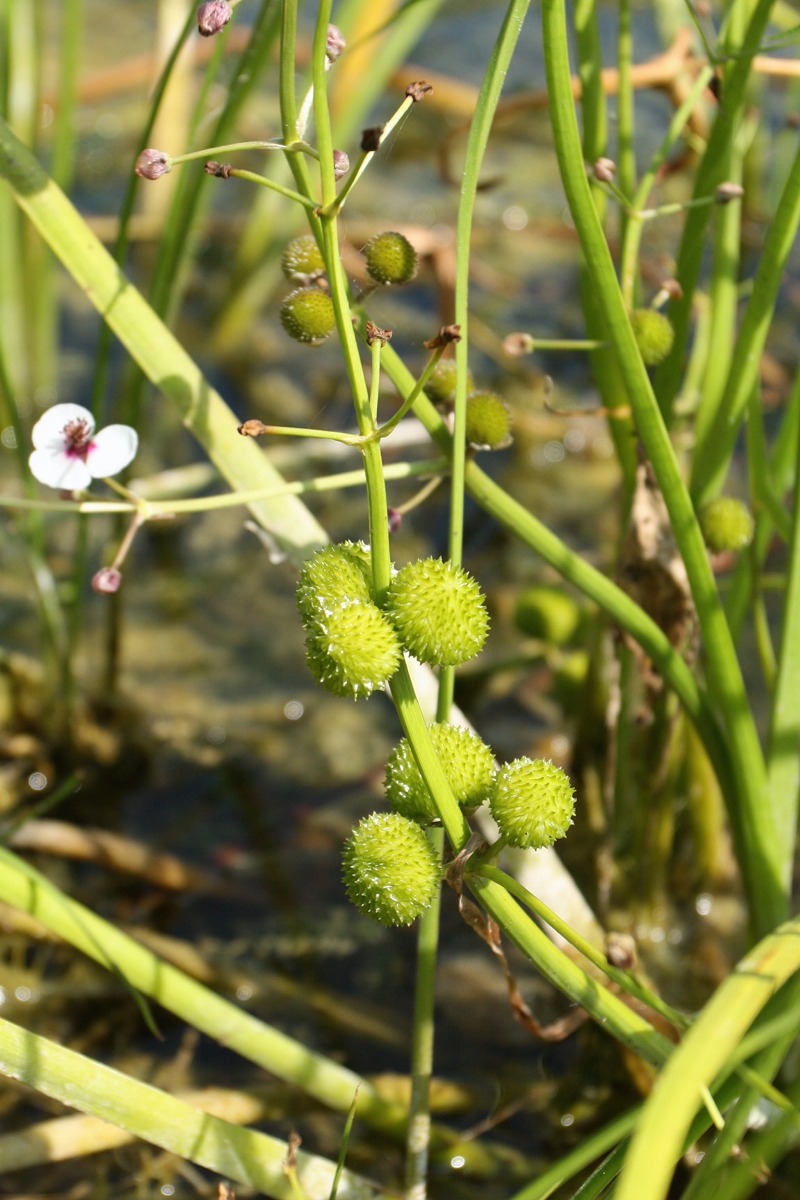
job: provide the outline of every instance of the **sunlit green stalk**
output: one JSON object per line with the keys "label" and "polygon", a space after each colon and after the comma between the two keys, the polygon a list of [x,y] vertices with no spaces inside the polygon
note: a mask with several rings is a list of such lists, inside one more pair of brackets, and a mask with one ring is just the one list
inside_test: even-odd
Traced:
{"label": "sunlit green stalk", "polygon": [[[734,789],[727,749],[714,713],[694,674],[660,628],[620,588],[585,559],[568,548],[565,543],[495,482],[473,461],[468,464],[465,479],[467,489],[476,501],[546,561],[565,579],[594,601],[643,648],[676,693],[703,741],[723,789]],[[415,412],[444,454],[449,452],[450,434],[440,416],[425,398],[421,397],[415,406]],[[391,348],[387,347],[383,355],[383,367],[403,396],[414,386],[414,378]]]}
{"label": "sunlit green stalk", "polygon": [[775,926],[786,912],[788,872],[787,847],[778,839],[775,815],[766,805],[766,781],[763,757],[730,632],[722,610],[699,527],[645,369],[625,309],[605,238],[598,222],[587,183],[571,91],[564,0],[542,0],[543,35],[552,125],[562,179],[591,277],[604,304],[606,322],[633,410],[635,423],[670,514],[672,528],[685,565],[706,649],[709,690],[725,724],[736,789],[726,793],[755,930],[762,933]]}
{"label": "sunlit green stalk", "polygon": [[[44,1095],[122,1127],[142,1139],[211,1170],[214,1174],[249,1186],[276,1200],[293,1200],[291,1187],[285,1171],[286,1143],[264,1133],[241,1127],[197,1108],[188,1102],[0,1018],[0,1063],[4,1076],[19,1080]],[[327,1195],[337,1170],[331,1161],[300,1151],[296,1168],[302,1185],[309,1195]],[[375,1185],[348,1171],[339,1179],[341,1200],[373,1200],[376,1196]]]}
{"label": "sunlit green stalk", "polygon": [[792,505],[792,532],[788,547],[788,561],[785,568],[786,582],[776,675],[767,748],[767,769],[770,801],[777,813],[781,833],[788,844],[794,845],[796,840],[800,776],[800,685],[800,547],[800,436],[796,448]]}
{"label": "sunlit green stalk", "polygon": [[[410,1067],[411,1089],[406,1147],[405,1200],[423,1200],[427,1193],[427,1179],[431,1130],[430,1103],[430,1085],[433,1073],[435,1020],[435,993],[441,900],[441,889],[431,905],[421,917],[417,939],[414,1010]],[[433,829],[426,834],[441,860],[444,847],[444,838],[441,830]]]}
{"label": "sunlit green stalk", "polygon": [[765,240],[747,307],[738,332],[725,388],[714,417],[695,449],[692,466],[692,493],[698,505],[717,493],[727,470],[752,389],[757,385],[760,358],[769,331],[786,262],[795,242],[800,224],[800,149],[798,149]]}
{"label": "sunlit green stalk", "polygon": [[396,1132],[404,1125],[402,1110],[380,1099],[374,1089],[357,1075],[314,1052],[221,997],[161,959],[111,924],[70,898],[4,847],[0,847],[0,896],[11,905],[33,915],[47,927],[135,989],[226,1046],[231,1051],[304,1088],[306,1092],[337,1111],[347,1112],[357,1085],[359,1090],[359,1116]]}
{"label": "sunlit green stalk", "polygon": [[[752,55],[758,52],[775,0],[757,0],[752,10],[745,34],[740,44],[727,44],[725,48],[731,56],[725,61],[720,82],[720,91],[725,99],[719,106],[713,128],[695,179],[694,197],[710,196],[724,179],[730,145],[737,132],[745,102]],[[691,311],[706,249],[705,230],[712,210],[701,207],[692,209],[687,214],[676,263],[676,277],[682,286],[683,296],[671,305],[669,313],[675,329],[675,340],[670,354],[656,372],[654,382],[659,405],[667,421],[671,425],[674,400],[680,385],[690,329]]]}
{"label": "sunlit green stalk", "polygon": [[699,1090],[702,1085],[710,1086],[719,1072],[730,1069],[728,1061],[742,1037],[770,999],[800,968],[800,918],[796,918],[759,943],[720,986],[705,1007],[661,1074],[658,1086],[648,1099],[632,1142],[615,1195],[617,1200],[639,1200],[643,1194],[650,1200],[659,1200],[666,1196],[674,1166],[681,1154],[685,1136],[699,1105]]}

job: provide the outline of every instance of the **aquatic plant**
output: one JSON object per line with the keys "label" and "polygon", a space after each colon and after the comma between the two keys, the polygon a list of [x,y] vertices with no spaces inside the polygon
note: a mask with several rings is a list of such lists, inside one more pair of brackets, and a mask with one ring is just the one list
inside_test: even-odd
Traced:
{"label": "aquatic plant", "polygon": [[[430,1143],[452,1145],[452,1134],[431,1128],[428,1104],[441,858],[446,855],[447,894],[504,972],[514,1012],[532,1032],[541,1028],[522,1000],[499,939],[503,933],[563,995],[660,1076],[643,1107],[617,1117],[543,1174],[531,1166],[515,1200],[542,1200],[605,1156],[574,1194],[585,1200],[613,1184],[617,1200],[665,1197],[688,1142],[710,1130],[704,1157],[682,1194],[744,1195],[791,1150],[797,1127],[793,1101],[772,1084],[794,1038],[800,961],[797,921],[787,921],[798,808],[800,625],[800,490],[797,485],[798,383],[773,428],[759,403],[759,368],[800,221],[800,153],[773,173],[770,216],[751,286],[742,288],[742,211],[753,80],[796,30],[766,40],[768,22],[786,20],[778,5],[733,0],[722,22],[690,10],[692,29],[647,67],[675,104],[660,146],[641,170],[635,136],[635,79],[630,5],[621,2],[616,54],[617,158],[610,159],[597,6],[578,4],[570,32],[563,0],[542,0],[542,39],[553,146],[581,260],[584,337],[568,339],[492,330],[470,311],[476,204],[501,93],[527,11],[527,0],[509,0],[470,116],[455,227],[452,306],[423,363],[379,322],[378,289],[355,293],[344,262],[342,210],[352,213],[362,180],[431,86],[415,80],[384,124],[362,128],[404,51],[431,18],[430,5],[402,5],[366,40],[371,69],[342,85],[346,117],[337,115],[336,75],[358,59],[323,0],[316,11],[306,92],[298,95],[298,11],[286,0],[277,19],[265,2],[247,36],[211,146],[178,154],[152,147],[152,119],[143,130],[113,258],[69,204],[71,90],[60,97],[52,180],[5,121],[0,126],[0,169],[5,181],[2,289],[14,299],[0,333],[0,381],[26,494],[4,496],[5,507],[24,515],[34,577],[68,730],[85,552],[78,548],[69,609],[46,564],[44,514],[128,514],[131,524],[109,566],[91,572],[97,593],[118,592],[121,564],[136,531],[158,517],[247,503],[277,559],[284,553],[301,571],[298,599],[310,667],[321,685],[350,700],[387,691],[404,733],[387,771],[387,795],[408,813],[366,817],[346,843],[345,887],[358,906],[385,923],[420,925],[410,1113],[330,1058],[308,1049],[189,977],[74,900],[5,847],[0,850],[0,896],[189,1024],[343,1114],[359,1087],[355,1119],[396,1135],[407,1125],[407,1194],[425,1195]],[[567,664],[561,647],[579,641],[575,789],[592,802],[585,837],[617,852],[615,883],[631,897],[668,873],[675,814],[690,804],[698,862],[713,860],[715,798],[724,804],[748,910],[752,948],[696,1015],[677,1012],[640,979],[633,954],[610,941],[600,950],[576,918],[567,921],[497,860],[507,844],[548,860],[573,818],[573,782],[546,759],[517,758],[495,769],[491,749],[463,728],[453,736],[455,670],[484,647],[490,621],[480,584],[463,566],[466,496],[594,605],[572,621],[529,604],[527,629],[547,644],[530,652],[556,676]],[[209,186],[259,187],[216,335],[230,350],[233,312],[257,312],[297,218],[306,222],[303,246],[287,265],[298,290],[270,310],[304,347],[336,336],[357,430],[283,426],[236,418],[169,331]],[[611,570],[598,547],[577,551],[480,466],[480,449],[507,442],[506,406],[475,412],[476,344],[502,355],[588,351],[624,500],[620,560]],[[368,1182],[331,1164],[290,1154],[266,1136],[243,1130],[2,1018],[0,1056],[8,1076],[270,1195],[373,1195]],[[28,259],[28,222],[42,234],[136,364],[112,408],[125,421],[95,433],[93,413],[107,393],[108,341],[98,355],[92,410],[60,405],[32,424],[18,398],[53,387],[54,323],[40,302],[47,268]],[[74,492],[125,467],[155,429],[142,416],[142,378],[158,386],[231,491],[154,500],[116,484],[114,500],[41,500],[30,478]],[[424,505],[435,486],[450,489],[446,553],[394,568],[390,545],[401,509],[388,503],[387,482],[425,477],[404,511]],[[121,270],[137,181],[152,189],[177,185],[146,301]],[[286,484],[253,439],[278,436],[334,441],[359,456],[359,470]],[[320,552],[327,536],[297,495],[345,486],[363,487],[368,540]],[[268,141],[230,142],[226,132],[278,43],[281,135]],[[367,272],[375,283],[396,285],[413,277],[417,253],[403,235],[389,233],[367,244]],[[661,277],[649,308],[641,300],[654,275],[643,236],[661,217],[678,220],[674,278]],[[431,435],[434,459],[384,464],[384,446],[410,412]],[[751,615],[769,717],[762,737],[740,658],[740,630]],[[752,515],[719,500],[744,425]],[[779,621],[771,620],[763,599],[768,549],[777,539],[784,545]],[[186,18],[205,38],[236,26],[234,4],[212,3]],[[435,713],[423,710],[420,684],[403,652],[437,668]],[[725,592],[708,553],[745,547]],[[747,1130],[757,1096],[783,1114],[761,1135]],[[691,170],[694,191],[676,200],[658,194],[666,177]],[[495,836],[471,811],[486,794],[502,834]],[[62,78],[70,81],[76,23],[68,14]],[[180,38],[154,94],[153,120],[179,56]],[[259,173],[234,165],[240,153],[256,152],[270,164]],[[173,144],[197,143],[206,90],[196,118]],[[579,78],[570,76],[569,33],[573,32]],[[178,169],[201,159],[202,182]],[[26,21],[26,6],[11,6],[8,20]],[[37,346],[22,370],[16,349]],[[390,384],[395,411],[380,419]],[[708,111],[711,85],[722,101]]]}

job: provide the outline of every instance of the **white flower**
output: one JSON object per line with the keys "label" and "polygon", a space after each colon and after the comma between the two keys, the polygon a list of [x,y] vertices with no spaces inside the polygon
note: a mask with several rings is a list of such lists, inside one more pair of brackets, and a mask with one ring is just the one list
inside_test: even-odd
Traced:
{"label": "white flower", "polygon": [[138,449],[138,435],[132,427],[120,424],[111,425],[95,433],[95,423],[92,414],[82,406],[71,403],[56,404],[46,411],[33,427],[32,441],[35,448],[29,458],[29,468],[38,481],[50,487],[71,491],[88,487],[93,478],[105,478],[115,475],[132,461]]}

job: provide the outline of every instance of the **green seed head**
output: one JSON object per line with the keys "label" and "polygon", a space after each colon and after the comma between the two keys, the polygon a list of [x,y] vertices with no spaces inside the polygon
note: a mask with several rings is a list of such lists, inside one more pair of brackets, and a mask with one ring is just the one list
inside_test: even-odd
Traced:
{"label": "green seed head", "polygon": [[414,278],[417,268],[417,255],[412,245],[402,234],[394,232],[386,232],[377,235],[370,240],[364,248],[368,274],[377,282],[385,285],[404,284],[409,282]]}
{"label": "green seed head", "polygon": [[294,282],[309,282],[324,274],[325,266],[320,250],[313,235],[307,234],[293,238],[285,247],[281,261],[282,269],[286,278]]}
{"label": "green seed head", "polygon": [[454,666],[473,658],[482,648],[488,632],[489,620],[483,595],[476,581],[464,570],[440,559],[427,558],[404,566],[392,580],[387,593],[386,610],[392,619],[407,650],[418,660],[433,665]]}
{"label": "green seed head", "polygon": [[419,825],[396,813],[386,814],[375,813],[361,821],[345,844],[343,859],[343,878],[349,899],[356,907],[382,924],[390,926],[410,924],[429,907],[435,896],[440,876],[438,858]]}
{"label": "green seed head", "polygon": [[280,312],[281,322],[286,332],[296,340],[310,344],[317,344],[323,341],[333,332],[335,325],[334,307],[329,295],[315,286],[295,289],[283,302]]}
{"label": "green seed head", "polygon": [[[425,392],[432,403],[444,407],[452,407],[455,398],[457,370],[455,358],[441,358],[434,368],[425,387]],[[467,391],[472,392],[474,383],[471,372],[467,372]]]}
{"label": "green seed head", "polygon": [[474,392],[467,398],[466,415],[466,440],[468,444],[485,449],[502,449],[511,443],[511,416],[509,407],[501,396],[491,392]]}
{"label": "green seed head", "polygon": [[505,765],[497,772],[490,800],[491,812],[501,832],[512,846],[537,849],[551,845],[565,834],[572,823],[574,811],[574,793],[568,777],[563,771],[548,760],[519,758]]}
{"label": "green seed head", "polygon": [[[437,756],[457,801],[462,808],[471,809],[479,806],[488,797],[493,781],[495,768],[491,750],[480,738],[467,729],[444,723],[437,723],[430,726],[430,735]],[[390,756],[386,768],[385,789],[388,800],[396,811],[409,818],[426,823],[436,819],[437,813],[408,742],[404,737]]]}
{"label": "green seed head", "polygon": [[581,608],[569,594],[557,588],[542,586],[533,586],[526,589],[519,597],[515,611],[515,621],[518,628],[527,636],[539,639],[552,645],[563,646],[574,640],[581,627],[583,614]]}
{"label": "green seed head", "polygon": [[317,681],[333,694],[357,700],[368,697],[377,689],[382,689],[396,671],[401,660],[401,647],[394,629],[382,612],[370,601],[354,601],[340,605],[316,619],[307,622],[306,648],[308,665]]}
{"label": "green seed head", "polygon": [[371,602],[371,569],[369,549],[362,543],[346,542],[327,546],[317,552],[306,562],[301,571],[297,589],[298,606],[304,623],[319,622],[326,613],[349,602],[356,601]]}
{"label": "green seed head", "polygon": [[648,366],[654,366],[661,362],[670,352],[674,338],[674,332],[671,322],[664,314],[652,309],[639,309],[632,312],[631,319],[634,335],[644,363]]}
{"label": "green seed head", "polygon": [[740,500],[730,497],[719,497],[707,503],[700,515],[701,530],[707,546],[714,554],[726,551],[739,551],[751,543],[754,531],[754,519],[748,508]]}

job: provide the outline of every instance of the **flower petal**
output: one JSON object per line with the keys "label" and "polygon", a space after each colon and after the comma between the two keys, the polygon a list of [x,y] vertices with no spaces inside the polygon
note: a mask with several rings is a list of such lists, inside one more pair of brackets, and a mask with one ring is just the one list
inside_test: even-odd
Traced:
{"label": "flower petal", "polygon": [[66,426],[76,422],[84,422],[89,436],[93,432],[95,425],[94,418],[89,410],[80,405],[72,403],[62,403],[53,406],[43,413],[34,426],[32,432],[32,443],[37,450],[59,447],[63,449],[65,442],[63,432]]}
{"label": "flower petal", "polygon": [[121,424],[115,424],[100,430],[93,438],[87,454],[86,463],[89,472],[93,478],[104,478],[115,475],[130,463],[135,456],[138,448],[138,436],[134,428]]}
{"label": "flower petal", "polygon": [[88,487],[92,477],[84,461],[76,456],[67,456],[62,445],[53,448],[39,449],[33,451],[29,458],[29,465],[31,472],[38,481],[50,487],[70,491]]}

